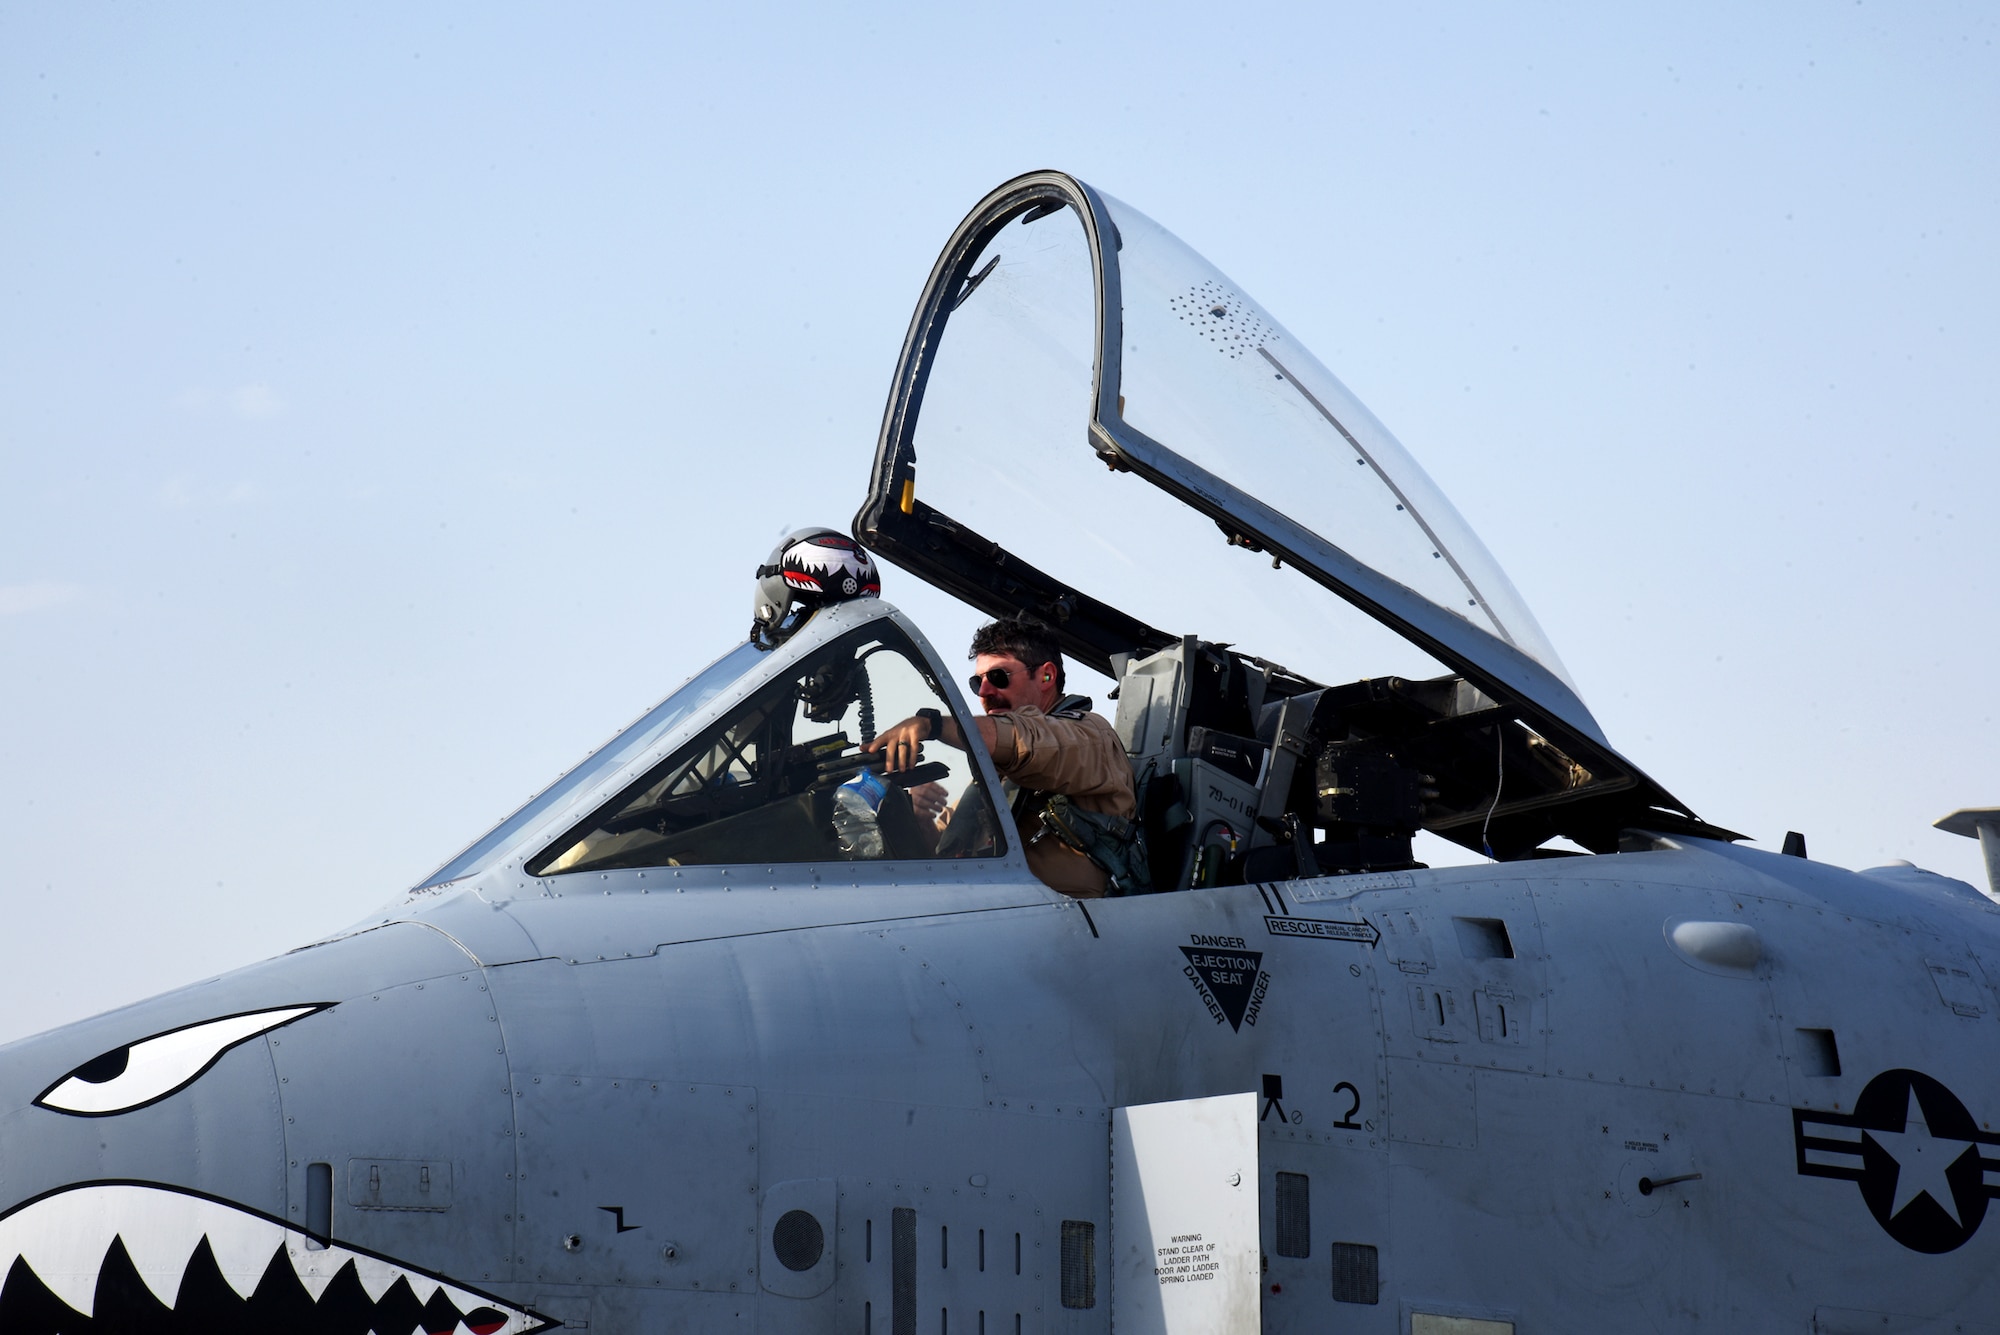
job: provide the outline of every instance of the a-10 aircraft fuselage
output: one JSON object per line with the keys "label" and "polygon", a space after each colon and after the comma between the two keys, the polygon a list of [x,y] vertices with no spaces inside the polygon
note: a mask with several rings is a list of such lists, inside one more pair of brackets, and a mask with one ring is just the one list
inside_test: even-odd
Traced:
{"label": "a-10 aircraft fuselage", "polygon": [[[1070,178],[1043,172],[995,190],[947,246],[911,330],[857,538],[986,612],[1020,606],[1047,617],[1074,656],[1115,676],[1120,735],[1148,789],[1152,893],[1074,901],[1032,878],[992,760],[977,746],[929,762],[957,802],[951,829],[916,840],[895,781],[873,817],[839,804],[897,698],[970,714],[953,665],[887,602],[845,601],[721,660],[437,874],[352,930],[269,961],[0,1049],[0,1333],[181,1330],[799,1332],[882,1335],[1231,1331],[1473,1335],[1592,1330],[2000,1330],[2000,1226],[1981,1226],[2000,1181],[2000,909],[1970,885],[1903,866],[1858,873],[1736,846],[1612,750],[1495,566],[1381,428],[1265,314],[1142,217]],[[1019,318],[1083,330],[1090,480],[1145,508],[1168,496],[1227,568],[1338,595],[1441,659],[1448,675],[1325,686],[1241,649],[1157,630],[1134,605],[1091,597],[1043,550],[1036,565],[936,508],[950,470],[934,437],[916,471],[917,416],[969,403],[939,337]],[[1379,563],[1299,519],[1212,445],[1176,452],[1171,413],[1134,425],[1172,379],[1193,440],[1235,402],[1268,433],[1323,432],[1383,536]],[[1494,854],[1487,865],[1426,869],[1407,856],[1416,827]],[[1184,324],[1209,360],[1153,381],[1140,361]],[[1086,276],[1081,323],[1062,324],[1032,267]]]}
{"label": "a-10 aircraft fuselage", "polygon": [[[15,1203],[80,1182],[164,1179],[302,1227],[311,1163],[334,1168],[334,1238],[597,1330],[892,1330],[899,1283],[922,1331],[1103,1331],[1109,1307],[1111,1109],[1248,1090],[1256,1094],[1264,1329],[1406,1331],[1411,1311],[1482,1315],[1526,1330],[1673,1329],[1684,1317],[1730,1329],[1807,1329],[1816,1310],[1968,1312],[1993,1300],[1992,1231],[1979,1226],[2000,1167],[2000,1081],[1983,981],[1954,1009],[1945,969],[1979,980],[2000,939],[1967,932],[1946,891],[1845,873],[1799,860],[1696,842],[1649,852],[1074,902],[1013,880],[773,887],[759,869],[732,869],[733,888],[566,889],[497,903],[475,894],[9,1049],[6,1191]],[[304,1001],[336,1004],[233,1050],[182,1093],[107,1123],[28,1106],[48,1080],[145,1031]],[[1672,944],[1673,924],[1738,924],[1760,947],[1747,969],[1707,964]],[[824,1252],[797,1272],[773,1253],[776,1221],[796,1209],[820,1222]],[[1097,1284],[1063,1305],[1064,1222],[1090,1225]],[[1870,1094],[1902,1118],[1914,1078],[1928,1133],[1854,1120]],[[1278,1174],[1304,1178],[1305,1217],[1279,1235]],[[184,1238],[146,1240],[127,1227],[124,1245],[185,1260]],[[1917,1175],[1951,1203],[1898,1196],[1899,1181]],[[914,1251],[895,1254],[897,1211],[911,1211]],[[302,1274],[315,1256],[288,1233]],[[421,1164],[441,1206],[419,1198]]]}

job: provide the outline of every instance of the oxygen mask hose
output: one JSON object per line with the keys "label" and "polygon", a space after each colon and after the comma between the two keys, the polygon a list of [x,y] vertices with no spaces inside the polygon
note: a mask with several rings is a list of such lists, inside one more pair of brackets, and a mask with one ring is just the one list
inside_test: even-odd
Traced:
{"label": "oxygen mask hose", "polygon": [[871,681],[864,661],[858,668],[862,676],[856,692],[857,702],[857,728],[864,747],[874,742],[876,736],[875,713]]}

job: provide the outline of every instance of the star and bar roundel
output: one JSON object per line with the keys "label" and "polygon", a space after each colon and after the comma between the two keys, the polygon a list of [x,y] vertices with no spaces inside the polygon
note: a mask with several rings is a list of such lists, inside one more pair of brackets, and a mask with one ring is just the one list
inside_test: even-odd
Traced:
{"label": "star and bar roundel", "polygon": [[1863,1089],[1851,1114],[1792,1109],[1798,1173],[1804,1176],[1854,1181],[1873,1217],[1896,1242],[1919,1253],[1942,1254],[1959,1248],[1977,1232],[1991,1198],[2000,1194],[2000,1133],[1985,1131],[1957,1097],[1938,1080],[1915,1070],[1893,1069],[1877,1074]]}

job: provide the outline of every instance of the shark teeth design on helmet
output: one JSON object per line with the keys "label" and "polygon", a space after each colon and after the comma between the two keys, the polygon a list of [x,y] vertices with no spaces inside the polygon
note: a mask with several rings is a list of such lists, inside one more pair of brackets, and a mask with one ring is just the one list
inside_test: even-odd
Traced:
{"label": "shark teeth design on helmet", "polygon": [[870,554],[850,537],[828,528],[810,528],[793,531],[779,543],[766,563],[758,568],[753,605],[752,640],[767,647],[781,641],[805,619],[791,615],[798,609],[811,610],[852,599],[880,597],[880,574]]}
{"label": "shark teeth design on helmet", "polygon": [[792,589],[825,597],[830,601],[859,596],[879,596],[880,582],[871,558],[852,541],[832,534],[818,534],[808,539],[792,542],[783,552],[781,565],[785,583]]}
{"label": "shark teeth design on helmet", "polygon": [[107,1327],[123,1331],[371,1329],[383,1335],[466,1331],[473,1335],[532,1335],[558,1324],[504,1300],[371,1252],[315,1238],[271,1216],[183,1188],[145,1182],[102,1182],[66,1186],[22,1204],[0,1219],[0,1330],[53,1331]]}

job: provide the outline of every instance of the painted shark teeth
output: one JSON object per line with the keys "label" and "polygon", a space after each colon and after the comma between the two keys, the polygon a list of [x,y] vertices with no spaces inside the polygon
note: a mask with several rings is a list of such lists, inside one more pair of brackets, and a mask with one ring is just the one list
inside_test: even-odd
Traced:
{"label": "painted shark teeth", "polygon": [[186,1189],[137,1181],[75,1184],[38,1197],[0,1218],[0,1315],[46,1310],[54,1303],[84,1317],[112,1319],[121,1329],[183,1329],[191,1317],[199,1324],[213,1312],[216,1328],[233,1328],[238,1317],[278,1330],[301,1308],[341,1307],[381,1332],[423,1330],[433,1335],[464,1328],[474,1335],[530,1335],[552,1325],[529,1311],[379,1255],[331,1242],[324,1246],[277,1218]]}

